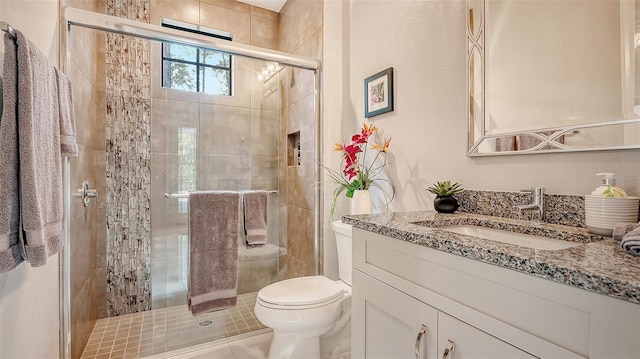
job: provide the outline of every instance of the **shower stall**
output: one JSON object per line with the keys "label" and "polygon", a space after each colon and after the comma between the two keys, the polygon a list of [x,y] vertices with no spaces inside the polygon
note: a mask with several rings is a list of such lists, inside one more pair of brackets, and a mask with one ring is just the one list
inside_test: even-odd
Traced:
{"label": "shower stall", "polygon": [[[163,27],[117,16],[129,12],[107,0],[107,15],[68,7],[64,9],[62,65],[73,81],[79,141],[81,145],[80,158],[67,162],[67,242],[61,274],[65,284],[62,296],[66,357],[75,357],[95,346],[86,333],[92,330],[104,339],[114,330],[112,347],[123,354],[135,353],[126,346],[118,348],[119,329],[140,337],[136,354],[142,357],[264,328],[252,315],[256,292],[270,283],[297,276],[319,274],[320,180],[319,153],[318,60],[220,39],[219,33],[202,24],[191,24],[163,18]],[[201,190],[268,190],[268,243],[263,247],[246,248],[240,227],[238,235],[238,308],[193,318],[186,308],[189,260],[188,193]],[[92,285],[97,323],[93,329],[81,326],[91,319],[77,297],[86,285]],[[74,219],[82,213],[94,223],[90,235],[74,236]],[[97,188],[97,199],[84,205],[75,197],[95,192],[76,192],[79,181],[89,180],[89,189]],[[79,270],[89,260],[76,255],[84,247],[95,245],[95,268],[88,271]],[[142,21],[148,12],[132,11]],[[102,338],[94,354],[106,344]]]}

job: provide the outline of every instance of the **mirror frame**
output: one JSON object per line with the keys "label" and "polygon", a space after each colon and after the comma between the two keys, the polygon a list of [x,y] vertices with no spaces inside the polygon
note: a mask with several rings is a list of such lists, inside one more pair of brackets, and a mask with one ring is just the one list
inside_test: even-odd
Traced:
{"label": "mirror frame", "polygon": [[[486,105],[485,100],[485,80],[486,76],[485,67],[485,2],[491,0],[467,0],[466,11],[466,33],[467,63],[466,80],[467,96],[466,94],[468,123],[467,132],[468,140],[467,157],[477,157],[549,153],[559,153],[610,150],[635,149],[640,148],[640,144],[618,145],[590,145],[576,146],[566,145],[556,140],[565,135],[578,134],[582,129],[621,126],[635,124],[640,124],[640,120],[635,113],[636,118],[615,120],[602,122],[526,130],[522,131],[490,134],[486,133],[485,120]],[[630,31],[621,31],[621,42],[628,44],[624,48],[624,61],[622,65],[629,78],[624,83],[626,90],[635,92],[635,65],[632,51],[634,42],[635,22],[621,17],[621,29],[626,29]],[[529,136],[539,139],[540,143],[526,150],[480,152],[480,147],[483,143],[497,138],[515,136]],[[621,1],[621,11],[635,11],[635,3],[628,1]],[[474,33],[474,21],[479,22]],[[474,55],[480,58],[474,59]]]}

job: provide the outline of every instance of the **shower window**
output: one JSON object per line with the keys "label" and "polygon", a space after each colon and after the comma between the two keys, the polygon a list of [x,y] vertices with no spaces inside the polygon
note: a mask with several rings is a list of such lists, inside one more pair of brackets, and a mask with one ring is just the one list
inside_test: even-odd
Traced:
{"label": "shower window", "polygon": [[[178,193],[188,193],[196,190],[196,180],[197,176],[196,159],[197,133],[195,128],[184,127],[178,129]],[[184,198],[180,198],[178,201],[178,213],[188,213],[188,199]]]}
{"label": "shower window", "polygon": [[[163,87],[181,90],[228,96],[232,95],[232,56],[225,53],[190,46],[167,43],[162,43],[162,78]],[[199,26],[163,19],[162,26],[230,41],[233,39],[230,34]]]}

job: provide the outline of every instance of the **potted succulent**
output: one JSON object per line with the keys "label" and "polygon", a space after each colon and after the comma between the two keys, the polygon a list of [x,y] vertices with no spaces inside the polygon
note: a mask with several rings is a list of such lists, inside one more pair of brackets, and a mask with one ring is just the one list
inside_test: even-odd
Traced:
{"label": "potted succulent", "polygon": [[436,197],[434,200],[434,207],[438,212],[443,213],[451,213],[455,212],[458,208],[458,204],[457,200],[453,195],[460,193],[464,190],[459,183],[452,183],[448,180],[441,182],[437,182],[430,187],[427,188],[428,191],[436,195]]}

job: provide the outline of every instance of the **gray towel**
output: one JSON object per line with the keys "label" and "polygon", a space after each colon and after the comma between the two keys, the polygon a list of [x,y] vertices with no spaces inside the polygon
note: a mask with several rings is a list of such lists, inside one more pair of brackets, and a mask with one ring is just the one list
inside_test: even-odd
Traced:
{"label": "gray towel", "polygon": [[613,239],[618,241],[622,240],[623,237],[635,227],[638,225],[636,224],[619,223],[614,226],[612,234]]}
{"label": "gray towel", "polygon": [[246,238],[246,244],[249,246],[256,246],[265,245],[267,241],[267,216],[268,192],[264,191],[248,191],[243,193],[244,211],[244,227]]}
{"label": "gray towel", "polygon": [[33,267],[44,265],[48,257],[58,252],[63,244],[62,222],[63,216],[62,175],[60,145],[60,131],[58,89],[56,78],[56,70],[43,53],[20,32],[16,30],[17,60],[17,100],[20,191],[20,211],[24,241],[24,257]]}
{"label": "gray towel", "polygon": [[23,261],[23,246],[19,236],[20,232],[19,171],[18,138],[17,103],[17,81],[16,45],[14,39],[5,32],[4,39],[5,46],[3,76],[3,102],[2,117],[0,121],[0,226],[0,273],[10,271]]}
{"label": "gray towel", "polygon": [[76,133],[75,120],[73,108],[72,88],[71,83],[67,76],[56,68],[56,79],[58,95],[60,136],[60,148],[62,155],[77,157],[78,155],[78,149],[76,139]]}
{"label": "gray towel", "polygon": [[624,250],[634,255],[640,255],[640,222],[634,226],[630,231],[623,236],[620,245]]}
{"label": "gray towel", "polygon": [[190,270],[188,302],[189,308],[193,315],[211,311],[235,307],[237,298],[237,273],[239,192],[192,192],[189,197]]}

